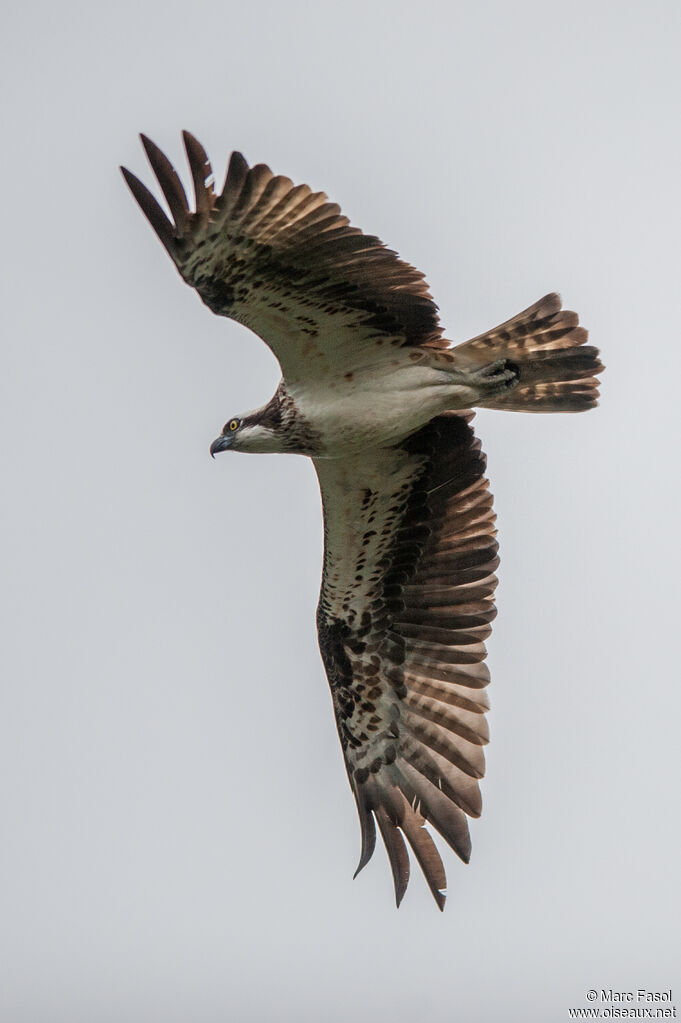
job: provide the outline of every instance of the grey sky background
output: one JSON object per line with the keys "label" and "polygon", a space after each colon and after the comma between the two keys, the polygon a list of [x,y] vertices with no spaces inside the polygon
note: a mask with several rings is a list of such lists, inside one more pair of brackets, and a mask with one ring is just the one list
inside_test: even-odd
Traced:
{"label": "grey sky background", "polygon": [[[594,988],[681,990],[679,963],[678,555],[679,329],[679,8],[677,3],[178,4],[18,4],[5,17],[1,98],[4,122],[2,285],[3,632],[0,755],[2,896],[0,1018],[12,1023],[212,1023],[219,1020],[560,1022]],[[490,649],[492,714],[483,817],[472,825],[473,857],[467,868],[448,853],[449,900],[440,916],[416,868],[399,914],[384,850],[353,883],[360,837],[313,628],[322,546],[319,498],[311,465],[297,457],[208,456],[208,445],[229,416],[267,401],[279,378],[274,358],[255,336],[211,314],[184,285],[123,185],[118,163],[152,182],[136,132],[148,132],[186,175],[179,130],[196,133],[221,177],[231,149],[330,194],[358,226],[377,234],[427,274],[449,337],[458,341],[493,326],[554,289],[578,312],[607,364],[600,410],[585,416],[543,417],[481,412],[477,418],[496,502],[502,559],[497,622]]]}

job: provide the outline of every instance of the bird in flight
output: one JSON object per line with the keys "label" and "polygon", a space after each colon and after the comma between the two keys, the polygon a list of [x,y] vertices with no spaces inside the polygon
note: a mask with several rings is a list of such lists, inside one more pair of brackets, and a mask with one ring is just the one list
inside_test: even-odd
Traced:
{"label": "bird in flight", "polygon": [[470,853],[468,818],[480,816],[489,673],[484,661],[493,617],[497,547],[485,459],[471,426],[474,407],[529,412],[581,412],[597,405],[597,375],[603,367],[575,313],[562,309],[559,296],[552,293],[496,328],[454,347],[446,340],[424,276],[376,238],[351,225],[327,196],[232,153],[224,186],[218,193],[205,150],[187,131],[183,135],[194,192],[193,210],[170,160],[146,136],[141,140],[168,206],[170,219],[145,185],[123,167],[125,181],[182,276],[212,311],[246,325],[266,343],[281,364],[282,378],[273,397],[261,408],[231,417],[209,450],[303,454],[312,458],[322,494],[324,533],[323,574],[317,616],[319,646],[329,682],[340,742],[361,825],[360,871],[374,853],[377,825],[388,853],[398,907],[410,877],[409,845],[441,910],[445,906],[446,875],[428,825],[467,863]]}

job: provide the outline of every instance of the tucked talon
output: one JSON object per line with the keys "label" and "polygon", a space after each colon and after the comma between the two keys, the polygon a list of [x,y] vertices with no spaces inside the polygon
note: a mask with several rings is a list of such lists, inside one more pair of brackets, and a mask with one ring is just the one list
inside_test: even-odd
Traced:
{"label": "tucked talon", "polygon": [[515,386],[520,381],[520,367],[515,363],[509,360],[505,360],[505,371],[508,388]]}

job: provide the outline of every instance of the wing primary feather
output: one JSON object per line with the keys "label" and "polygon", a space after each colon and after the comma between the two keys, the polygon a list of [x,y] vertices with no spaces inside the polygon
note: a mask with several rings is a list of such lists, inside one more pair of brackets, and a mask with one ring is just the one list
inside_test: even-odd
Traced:
{"label": "wing primary feather", "polygon": [[167,203],[176,226],[178,235],[182,235],[189,219],[189,207],[186,194],[177,172],[166,155],[157,145],[144,135],[139,135],[151,168],[166,198]]}
{"label": "wing primary feather", "polygon": [[262,236],[271,225],[281,210],[282,204],[287,204],[293,185],[291,180],[283,176],[275,176],[270,179],[261,197],[258,210],[253,212],[249,222],[249,230],[258,241],[262,242]]}
{"label": "wing primary feather", "polygon": [[[444,795],[470,816],[479,818],[482,808],[482,800],[478,783],[461,771],[432,749],[422,747],[412,749],[406,756],[406,761],[412,768],[445,794]],[[401,775],[400,786],[406,797],[412,804],[418,801],[418,795]]]}
{"label": "wing primary feather", "polygon": [[481,746],[487,744],[489,740],[489,734],[487,722],[484,716],[476,715],[468,720],[458,707],[454,713],[449,709],[448,705],[430,697],[409,692],[405,701],[411,712],[455,734],[475,746]]}
{"label": "wing primary feather", "polygon": [[[456,683],[443,683],[437,680],[429,679],[420,680],[416,678],[410,678],[410,691],[415,694],[421,694],[449,705],[458,707],[471,713],[482,715],[489,709],[489,701],[484,690],[474,690],[472,694],[468,692],[464,694]],[[473,698],[473,694],[477,695],[477,699]]]}
{"label": "wing primary feather", "polygon": [[376,837],[374,818],[366,799],[366,790],[355,782],[352,786],[357,806],[360,821],[361,837],[361,850],[359,862],[352,879],[355,879],[371,858],[375,849]]}
{"label": "wing primary feather", "polygon": [[469,777],[475,780],[481,779],[484,775],[484,754],[481,746],[467,743],[470,749],[464,748],[445,730],[441,727],[435,726],[421,718],[409,708],[409,711],[404,713],[401,719],[402,728],[408,732],[414,739],[438,753]]}
{"label": "wing primary feather", "polygon": [[[274,206],[270,208],[262,219],[255,222],[255,229],[261,242],[266,244],[275,238],[280,242],[288,227],[295,222],[299,214],[300,208],[304,206],[311,192],[309,186],[296,186],[291,185]],[[283,182],[290,182],[289,178],[279,178]]]}
{"label": "wing primary feather", "polygon": [[172,258],[175,259],[175,238],[173,225],[154,196],[140,180],[125,167],[120,167],[121,172],[129,188],[138,204],[162,243]]}
{"label": "wing primary feather", "polygon": [[243,155],[235,150],[231,155],[223,188],[219,201],[220,214],[222,222],[229,216],[239,199],[240,194],[249,173],[249,166]]}
{"label": "wing primary feather", "polygon": [[423,826],[423,819],[410,808],[404,819],[401,827],[412,849],[421,868],[427,883],[439,909],[443,911],[445,907],[446,897],[443,890],[447,885],[445,869],[435,844],[429,834]]}
{"label": "wing primary feather", "polygon": [[456,803],[452,802],[444,792],[433,783],[423,777],[409,763],[403,763],[400,768],[418,800],[418,811],[432,824],[464,862],[469,863],[471,847],[469,830],[465,813]]}
{"label": "wing primary feather", "polygon": [[149,138],[141,133],[140,137],[147,156],[168,204],[171,214],[174,219],[178,234],[182,237],[189,218],[189,210],[187,198],[179,176],[166,156]]}
{"label": "wing primary feather", "polygon": [[214,188],[212,167],[205,151],[196,138],[189,131],[183,131],[182,136],[193,181],[196,207],[196,212],[202,226],[208,221],[213,205]]}
{"label": "wing primary feather", "polygon": [[258,164],[250,169],[241,189],[239,197],[231,210],[231,217],[246,233],[250,213],[255,209],[272,176],[270,168],[263,164]]}
{"label": "wing primary feather", "polygon": [[407,849],[397,824],[392,820],[390,815],[383,805],[379,805],[375,810],[376,816],[384,843],[386,847],[394,881],[396,904],[398,908],[406,891],[410,875],[409,860]]}

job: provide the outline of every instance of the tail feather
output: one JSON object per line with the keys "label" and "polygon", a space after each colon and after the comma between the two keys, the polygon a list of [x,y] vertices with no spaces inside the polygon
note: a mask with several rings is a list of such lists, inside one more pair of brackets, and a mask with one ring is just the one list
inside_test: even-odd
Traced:
{"label": "tail feather", "polygon": [[597,348],[587,345],[588,332],[580,326],[576,312],[561,309],[560,296],[554,293],[546,296],[524,311],[497,327],[456,347],[454,351],[458,364],[472,368],[483,367],[501,359],[508,359],[518,371],[518,384],[495,398],[481,403],[485,408],[532,412],[580,412],[595,407],[598,402],[598,375],[603,369]]}

